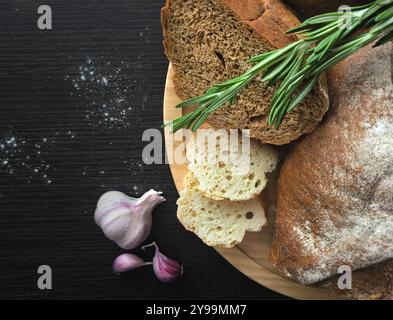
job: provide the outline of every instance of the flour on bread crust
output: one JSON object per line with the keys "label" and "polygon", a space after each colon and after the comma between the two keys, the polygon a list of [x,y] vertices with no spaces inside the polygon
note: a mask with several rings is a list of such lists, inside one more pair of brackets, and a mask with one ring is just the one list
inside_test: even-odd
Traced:
{"label": "flour on bread crust", "polygon": [[369,46],[336,67],[330,72],[329,79],[333,105],[325,121],[319,129],[296,145],[285,162],[280,177],[278,199],[278,213],[275,233],[271,254],[273,263],[283,272],[303,283],[313,283],[335,275],[340,265],[349,265],[353,270],[366,267],[393,257],[393,122],[392,43],[375,49]]}

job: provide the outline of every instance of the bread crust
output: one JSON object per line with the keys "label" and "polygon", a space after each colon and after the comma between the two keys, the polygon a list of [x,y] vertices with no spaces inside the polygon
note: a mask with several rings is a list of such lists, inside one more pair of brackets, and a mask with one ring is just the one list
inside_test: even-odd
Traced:
{"label": "bread crust", "polygon": [[223,2],[234,12],[238,15],[241,20],[253,29],[262,37],[270,43],[273,47],[278,48],[283,47],[298,39],[295,35],[285,34],[288,30],[298,26],[300,22],[289,8],[282,3],[275,0],[220,0]]}
{"label": "bread crust", "polygon": [[[244,106],[233,106],[240,113],[240,117],[227,107],[220,109],[210,116],[208,120],[209,124],[216,128],[231,129],[251,129],[251,137],[258,139],[264,143],[279,145],[287,144],[305,134],[311,133],[318,125],[328,109],[329,101],[326,76],[323,75],[310,96],[297,108],[285,117],[284,121],[278,131],[267,124],[267,115],[269,111],[269,101],[265,101],[266,106],[258,105],[253,112],[244,110]],[[274,49],[288,44],[297,39],[294,35],[288,35],[284,32],[298,25],[299,21],[294,15],[289,8],[277,0],[214,0],[224,4],[242,22],[259,36]],[[179,76],[181,67],[172,59],[174,43],[172,43],[168,28],[168,24],[172,0],[167,0],[161,12],[161,16],[164,39],[163,43],[167,57],[171,60],[175,74],[174,82],[177,94],[183,99],[190,98],[190,94],[184,91],[183,79]],[[270,100],[275,88],[268,88],[264,94],[263,100]]]}
{"label": "bread crust", "polygon": [[[298,26],[300,22],[293,13],[291,9],[282,3],[276,0],[216,0],[224,3],[239,17],[241,21],[245,23],[255,30],[259,35],[270,43],[273,47],[278,48],[284,47],[297,39],[295,35],[285,34],[288,30]],[[164,46],[167,57],[170,50],[170,44],[167,40],[169,37],[167,23],[172,0],[166,0],[164,7],[161,10],[161,24],[164,36]]]}
{"label": "bread crust", "polygon": [[[297,40],[296,36],[286,34],[286,31],[299,25],[300,23],[289,7],[276,0],[216,0],[220,1],[229,7],[239,18],[243,22],[255,30],[259,35],[270,43],[273,47],[278,48],[283,47]],[[164,38],[163,43],[167,56],[170,56],[171,44],[168,32],[167,23],[172,0],[166,0],[164,7],[161,10],[161,22]]]}
{"label": "bread crust", "polygon": [[393,46],[388,44],[378,48],[367,47],[332,69],[329,74],[329,81],[332,97],[332,106],[324,122],[313,134],[306,137],[296,144],[285,161],[280,174],[278,190],[276,229],[271,250],[271,259],[280,271],[303,283],[313,283],[335,275],[341,265],[348,265],[354,270],[366,267],[393,257],[393,95],[392,74]]}

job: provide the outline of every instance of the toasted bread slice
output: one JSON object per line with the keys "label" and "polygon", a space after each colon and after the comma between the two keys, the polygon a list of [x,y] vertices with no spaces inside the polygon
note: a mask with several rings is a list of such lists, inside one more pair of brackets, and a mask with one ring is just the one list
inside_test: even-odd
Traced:
{"label": "toasted bread slice", "polygon": [[[278,160],[278,154],[271,146],[263,145],[257,141],[252,139],[248,145],[243,147],[243,142],[242,138],[236,139],[228,139],[224,142],[218,139],[221,136],[217,134],[216,139],[201,139],[194,137],[187,145],[187,157],[189,161],[189,170],[193,172],[194,176],[199,182],[198,189],[211,199],[218,200],[243,201],[252,199],[260,195],[267,185],[267,181],[266,174],[273,171],[276,167]],[[214,150],[209,149],[209,143],[213,143]],[[212,131],[209,138],[219,131]],[[235,152],[237,153],[234,158],[229,156]]]}
{"label": "toasted bread slice", "polygon": [[180,193],[180,197],[177,203],[178,207],[177,217],[186,229],[195,233],[203,242],[212,247],[231,248],[242,242],[246,232],[256,232],[261,231],[262,227],[266,224],[266,219],[264,210],[261,201],[258,199],[240,202],[222,201],[217,201],[207,198],[198,189],[198,182],[190,172],[184,179],[185,190]]}

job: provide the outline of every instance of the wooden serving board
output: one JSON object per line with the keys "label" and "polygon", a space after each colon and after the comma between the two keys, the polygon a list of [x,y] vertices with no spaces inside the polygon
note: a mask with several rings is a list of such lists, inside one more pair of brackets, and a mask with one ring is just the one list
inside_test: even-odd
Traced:
{"label": "wooden serving board", "polygon": [[[277,272],[271,264],[268,258],[269,248],[273,231],[273,222],[269,219],[268,227],[264,227],[263,232],[255,233],[248,233],[244,241],[239,245],[232,249],[216,249],[227,261],[244,274],[258,283],[272,290],[290,297],[300,299],[335,299],[338,298],[326,290],[301,285],[283,276]],[[168,71],[165,89],[164,104],[164,123],[168,122],[182,115],[182,110],[174,107],[181,101],[176,93],[173,81],[173,70],[170,64]],[[172,174],[177,190],[181,191],[183,187],[183,179],[187,172],[187,165],[171,164],[170,166]],[[173,137],[169,129],[165,129],[165,137],[168,160],[172,159],[172,151],[184,142],[181,141],[174,141]]]}

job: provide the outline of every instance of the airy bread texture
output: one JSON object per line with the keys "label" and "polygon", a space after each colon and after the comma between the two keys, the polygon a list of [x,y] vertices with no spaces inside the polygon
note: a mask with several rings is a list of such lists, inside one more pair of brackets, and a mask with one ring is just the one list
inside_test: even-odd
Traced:
{"label": "airy bread texture", "polygon": [[315,132],[298,143],[291,152],[283,165],[279,179],[276,228],[271,251],[271,259],[278,269],[303,283],[313,283],[337,274],[340,265],[350,266],[354,270],[366,267],[393,257],[393,86],[392,82],[393,44],[389,43],[381,47],[374,48],[370,45],[332,69],[329,75],[330,86],[332,94],[332,107],[324,123]]}
{"label": "airy bread texture", "polygon": [[[208,197],[215,200],[219,200],[242,201],[252,199],[260,195],[267,185],[267,181],[266,174],[272,172],[276,167],[278,160],[278,155],[271,146],[261,144],[255,140],[248,140],[249,143],[243,144],[242,137],[235,138],[231,138],[226,134],[220,139],[220,133],[209,129],[209,139],[194,137],[187,145],[187,157],[189,161],[189,170],[193,172],[194,176],[199,182],[198,189]],[[209,150],[209,143],[212,143],[214,150]],[[235,156],[231,158],[231,154]]]}
{"label": "airy bread texture", "polygon": [[[284,31],[296,26],[299,22],[289,10],[278,0],[168,0],[162,11],[162,22],[166,55],[173,64],[175,75],[174,82],[179,96],[184,99],[201,95],[209,88],[218,83],[240,75],[252,66],[247,61],[253,56],[283,46],[294,40],[293,36],[284,35]],[[267,121],[271,100],[276,90],[274,86],[269,87],[259,77],[243,90],[234,104],[225,106],[210,115],[207,122],[214,127],[221,129],[251,129],[251,137],[261,140],[264,143],[282,145],[297,139],[304,134],[312,132],[322,119],[328,108],[328,95],[324,81],[318,84],[304,102],[287,115],[278,130],[268,125]]]}
{"label": "airy bread texture", "polygon": [[184,179],[185,190],[180,193],[180,197],[177,203],[178,207],[177,217],[186,229],[194,233],[206,244],[213,247],[231,248],[242,242],[246,232],[259,232],[266,223],[265,213],[262,204],[259,199],[240,202],[222,201],[216,201],[208,198],[198,190],[198,182],[190,172]]}

